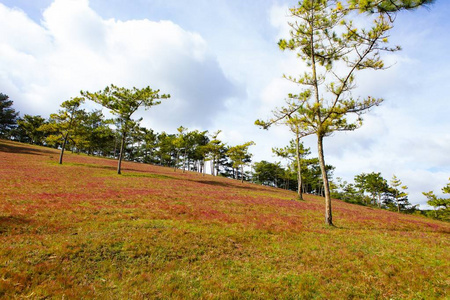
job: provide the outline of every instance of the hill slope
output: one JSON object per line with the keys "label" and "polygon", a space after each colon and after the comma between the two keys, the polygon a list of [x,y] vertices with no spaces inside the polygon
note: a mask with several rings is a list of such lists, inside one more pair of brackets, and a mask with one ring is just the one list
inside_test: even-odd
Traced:
{"label": "hill slope", "polygon": [[295,193],[231,180],[154,166],[124,162],[122,176],[115,173],[116,161],[67,153],[64,165],[57,165],[59,151],[0,140],[0,297],[115,298],[303,298],[345,299],[350,298],[439,299],[449,294],[450,281],[449,224],[414,216],[405,215],[333,201],[336,228],[323,227],[323,198],[306,195],[306,201],[294,201]]}

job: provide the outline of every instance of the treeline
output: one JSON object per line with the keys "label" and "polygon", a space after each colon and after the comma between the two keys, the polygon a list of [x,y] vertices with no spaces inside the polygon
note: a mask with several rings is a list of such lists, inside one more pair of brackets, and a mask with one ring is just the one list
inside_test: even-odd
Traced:
{"label": "treeline", "polygon": [[[39,115],[35,116],[26,114],[21,117],[12,107],[13,102],[5,94],[1,94],[2,115],[0,131],[0,137],[26,143],[60,149],[64,148],[73,152],[118,159],[120,152],[121,140],[124,135],[121,131],[122,125],[118,119],[106,119],[101,110],[87,111],[80,107],[81,101],[73,99],[64,102],[58,112],[53,114],[47,119]],[[182,126],[178,128],[176,133],[159,133],[141,126],[139,121],[128,122],[133,125],[128,127],[125,137],[123,158],[130,161],[153,164],[178,169],[198,172],[251,181],[251,174],[243,171],[243,166],[251,161],[252,154],[247,151],[253,142],[235,146],[229,146],[218,138],[220,130],[210,135],[208,131],[190,130]],[[209,160],[209,167],[206,171],[207,163]]]}
{"label": "treeline", "polygon": [[[422,193],[427,199],[427,204],[433,208],[433,210],[419,210],[418,205],[413,205],[409,202],[407,189],[409,188],[401,182],[401,180],[394,175],[389,182],[381,176],[381,173],[372,172],[359,174],[354,177],[354,183],[349,183],[339,178],[337,180],[337,186],[333,186],[333,197],[351,203],[371,206],[398,212],[419,214],[428,217],[445,221],[450,221],[450,198],[441,198],[436,196],[432,191]],[[450,183],[445,187],[441,189],[444,194],[450,194]]]}
{"label": "treeline", "polygon": [[[244,166],[251,163],[252,155],[247,149],[255,143],[249,142],[242,145],[229,146],[219,138],[220,130],[213,133],[206,131],[193,130],[180,126],[175,133],[157,132],[141,126],[139,121],[133,121],[127,130],[123,155],[123,159],[136,162],[153,164],[182,170],[186,170],[248,181],[270,186],[297,191],[297,165],[291,164],[286,168],[282,167],[280,162],[274,163],[263,161],[254,163],[251,171],[245,171]],[[35,116],[26,114],[21,117],[12,107],[13,102],[5,95],[1,94],[4,111],[8,113],[9,117],[2,121],[3,126],[0,133],[2,137],[20,142],[44,146],[60,149],[67,149],[73,152],[118,159],[120,152],[121,141],[123,134],[120,130],[123,126],[118,119],[106,119],[101,110],[87,111],[81,107],[83,101],[79,98],[75,98],[62,103],[59,111],[50,115],[48,120],[39,115]],[[302,152],[301,166],[302,170],[302,192],[311,194],[323,195],[323,185],[318,158],[307,158],[311,151],[301,144]],[[279,157],[289,160],[295,160],[295,148],[293,140],[290,145],[282,149],[272,149]],[[327,166],[330,178],[335,167]]]}

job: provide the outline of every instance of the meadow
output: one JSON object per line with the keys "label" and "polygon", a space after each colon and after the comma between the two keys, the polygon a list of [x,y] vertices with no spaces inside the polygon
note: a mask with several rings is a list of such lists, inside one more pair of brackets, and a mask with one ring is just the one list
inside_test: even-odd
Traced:
{"label": "meadow", "polygon": [[294,192],[223,178],[143,164],[124,162],[122,175],[116,175],[116,160],[66,153],[63,165],[58,165],[58,150],[0,140],[0,298],[40,298],[177,299],[410,299],[448,299],[450,295],[450,224],[425,218],[354,205],[337,200],[333,201],[335,227],[324,226],[324,202],[322,197],[306,195],[304,201],[298,201]]}

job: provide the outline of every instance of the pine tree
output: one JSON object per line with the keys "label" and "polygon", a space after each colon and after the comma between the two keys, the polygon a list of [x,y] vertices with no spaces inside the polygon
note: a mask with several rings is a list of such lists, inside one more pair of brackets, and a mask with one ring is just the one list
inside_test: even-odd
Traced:
{"label": "pine tree", "polygon": [[[228,149],[227,154],[229,156],[233,163],[233,168],[238,169],[240,169],[241,175],[241,182],[245,181],[244,180],[244,173],[243,168],[246,163],[249,163],[252,155],[248,152],[248,148],[253,145],[255,145],[256,144],[252,141],[245,143],[244,144],[235,146]],[[236,174],[236,178],[237,180],[237,176]]]}
{"label": "pine tree", "polygon": [[392,185],[394,193],[394,198],[396,202],[397,206],[397,211],[400,212],[401,210],[401,204],[399,203],[403,202],[403,207],[405,207],[409,204],[408,197],[408,193],[405,191],[409,188],[408,187],[402,183],[400,179],[398,179],[394,174],[390,182],[391,186]]}
{"label": "pine tree", "polygon": [[15,127],[16,127],[17,123],[16,123],[19,113],[15,111],[16,110],[12,108],[13,102],[11,99],[10,101],[8,96],[2,93],[0,93],[0,137],[5,137],[9,136],[11,130]]}
{"label": "pine tree", "polygon": [[134,87],[132,89],[122,88],[112,85],[107,87],[103,91],[99,91],[95,93],[91,93],[87,91],[81,91],[82,96],[88,99],[100,104],[104,107],[108,108],[116,116],[121,136],[121,143],[117,169],[117,173],[121,175],[121,163],[124,155],[124,151],[127,137],[131,129],[138,123],[130,117],[141,107],[147,109],[153,106],[161,103],[158,99],[166,99],[171,97],[167,94],[159,95],[160,90],[154,90],[149,87],[138,89]]}

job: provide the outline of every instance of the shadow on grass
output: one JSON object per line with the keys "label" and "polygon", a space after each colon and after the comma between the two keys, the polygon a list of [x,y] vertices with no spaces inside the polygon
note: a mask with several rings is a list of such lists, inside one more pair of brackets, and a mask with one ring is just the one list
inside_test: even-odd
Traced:
{"label": "shadow on grass", "polygon": [[82,167],[92,168],[99,169],[116,170],[116,167],[112,166],[102,165],[93,164],[79,163],[63,163],[63,165],[75,166]]}
{"label": "shadow on grass", "polygon": [[323,228],[333,230],[356,231],[366,231],[371,232],[369,231],[382,232],[396,232],[400,233],[413,232],[418,232],[437,233],[450,234],[450,230],[439,226],[433,226],[430,228],[405,228],[400,227],[400,228],[385,227],[381,226],[357,226],[353,227],[349,226],[330,226]]}
{"label": "shadow on grass", "polygon": [[[62,165],[70,166],[90,168],[107,170],[111,171],[115,171],[116,175],[120,177],[125,177],[148,178],[153,178],[166,179],[179,180],[181,179],[172,176],[150,173],[147,171],[130,168],[122,168],[122,173],[117,175],[117,167],[112,165],[102,165],[90,163],[83,163],[67,162]],[[60,165],[55,162],[54,165]]]}
{"label": "shadow on grass", "polygon": [[208,180],[191,180],[187,179],[190,181],[196,182],[196,183],[209,185],[222,187],[227,188],[233,188],[249,190],[257,190],[257,187],[251,186],[244,186],[232,183],[216,181]]}
{"label": "shadow on grass", "polygon": [[19,154],[40,155],[56,154],[54,151],[41,149],[36,149],[32,148],[32,146],[28,147],[16,145],[9,141],[0,141],[0,152],[13,153]]}
{"label": "shadow on grass", "polygon": [[143,171],[137,171],[140,172],[139,174],[135,173],[124,173],[119,176],[127,177],[131,177],[146,178],[152,178],[165,179],[178,180],[180,179],[171,176],[165,175],[156,174],[152,173],[143,173]]}
{"label": "shadow on grass", "polygon": [[0,217],[0,234],[6,233],[12,230],[13,229],[17,230],[18,229],[24,228],[30,226],[32,222],[31,221],[24,218],[12,216],[9,216],[5,217]]}

